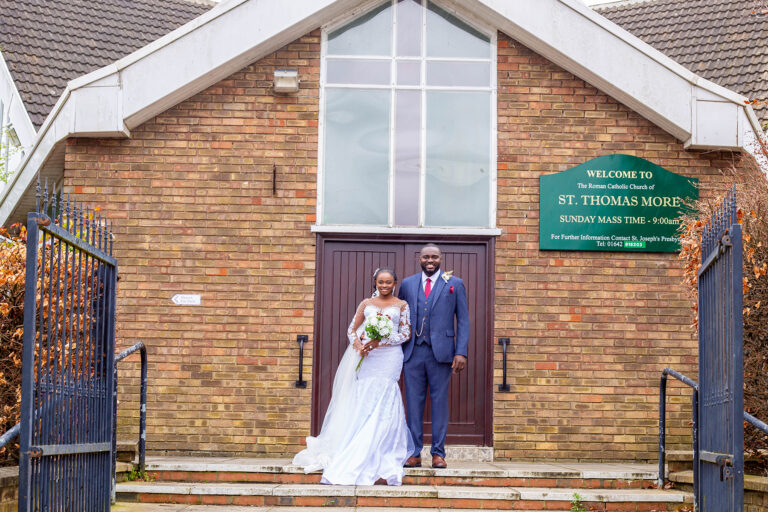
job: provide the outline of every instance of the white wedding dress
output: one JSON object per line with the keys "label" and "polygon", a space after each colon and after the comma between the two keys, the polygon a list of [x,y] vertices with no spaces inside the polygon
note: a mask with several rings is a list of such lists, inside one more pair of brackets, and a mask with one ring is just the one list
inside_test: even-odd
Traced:
{"label": "white wedding dress", "polygon": [[[403,353],[400,345],[410,338],[410,317],[407,303],[403,302],[381,309],[366,298],[359,306],[348,331],[349,345],[339,365],[333,384],[332,396],[320,434],[316,437],[307,437],[307,448],[294,457],[293,464],[304,468],[305,473],[323,470],[322,483],[344,485],[372,485],[379,479],[385,479],[389,485],[401,485],[404,473],[403,464],[413,450],[413,444],[407,428],[402,397],[398,384],[403,364]],[[359,370],[355,370],[361,356],[353,347],[354,340],[363,334],[364,318],[379,313],[389,316],[398,330],[365,357]],[[359,322],[360,327],[355,331],[353,326]]]}

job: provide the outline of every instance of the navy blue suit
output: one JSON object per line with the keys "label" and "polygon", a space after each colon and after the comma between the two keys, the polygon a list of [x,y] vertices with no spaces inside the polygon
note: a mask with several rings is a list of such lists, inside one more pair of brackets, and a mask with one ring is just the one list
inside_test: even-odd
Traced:
{"label": "navy blue suit", "polygon": [[444,447],[449,418],[449,402],[450,380],[454,355],[468,356],[469,318],[466,292],[462,279],[453,276],[446,282],[441,272],[430,292],[429,298],[425,298],[422,283],[422,273],[404,278],[397,296],[408,303],[411,313],[411,339],[402,345],[404,353],[404,375],[406,399],[407,423],[415,446],[413,456],[420,456],[423,445],[423,422],[427,391],[429,387],[432,415],[432,455],[446,456]]}

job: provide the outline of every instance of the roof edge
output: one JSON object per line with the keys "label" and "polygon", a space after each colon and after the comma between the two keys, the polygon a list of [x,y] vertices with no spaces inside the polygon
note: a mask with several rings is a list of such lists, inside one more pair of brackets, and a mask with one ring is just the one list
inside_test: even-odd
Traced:
{"label": "roof edge", "polygon": [[[69,136],[129,137],[129,127],[160,113],[186,98],[296,38],[361,4],[362,0],[229,0],[168,34],[112,64],[70,82],[38,133],[34,147],[0,200],[0,223],[5,223],[54,148]],[[751,108],[743,103],[746,98],[699,77],[576,0],[515,0],[514,5],[506,0],[442,0],[457,10],[483,19],[541,55],[625,104],[685,143],[690,149],[717,148],[744,151],[744,130],[751,127],[760,138],[764,136],[750,116]],[[709,125],[717,125],[718,129],[700,136],[697,132]],[[712,122],[711,111],[724,117],[726,124]],[[191,61],[179,57],[192,53],[197,57]],[[263,20],[257,27],[247,21],[254,19]],[[661,86],[666,94],[652,94]],[[543,8],[550,16],[541,16]],[[223,43],[211,46],[211,40]]]}
{"label": "roof edge", "polygon": [[8,67],[2,52],[0,50],[0,99],[10,95],[10,100],[6,106],[10,110],[9,115],[11,123],[16,131],[22,146],[26,148],[33,144],[36,137],[37,132],[22,99],[12,75]]}

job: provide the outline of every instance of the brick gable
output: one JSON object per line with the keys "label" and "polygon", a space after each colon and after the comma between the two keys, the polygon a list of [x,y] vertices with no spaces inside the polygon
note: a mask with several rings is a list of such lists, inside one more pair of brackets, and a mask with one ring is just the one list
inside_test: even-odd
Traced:
{"label": "brick gable", "polygon": [[[315,247],[309,228],[315,217],[318,95],[320,39],[318,30],[250,66],[135,129],[130,140],[70,139],[66,155],[65,190],[98,207],[116,224],[116,254],[119,259],[118,346],[126,346],[142,340],[148,347],[149,369],[148,446],[151,451],[282,454],[295,449],[308,427],[311,390],[296,390],[298,348],[295,334],[312,334]],[[138,407],[136,402],[138,365],[125,362],[120,373],[119,438],[136,438]],[[298,67],[302,82],[299,96],[279,97],[270,94],[274,67]],[[202,295],[202,306],[174,306],[170,299],[176,293],[196,293]],[[311,378],[312,343],[305,353],[305,369]],[[276,168],[276,193],[273,197],[273,164]]]}
{"label": "brick gable", "polygon": [[[316,212],[320,33],[318,29],[133,130],[131,139],[73,139],[67,146],[64,186],[81,200],[99,205],[116,226],[116,253],[120,263],[117,343],[123,347],[140,340],[149,346],[150,376],[147,446],[152,453],[184,453],[286,455],[297,452],[310,428],[311,390],[296,389],[298,347],[295,334],[312,334],[314,322],[315,237],[310,231]],[[504,232],[496,241],[495,337],[510,336],[510,393],[494,393],[494,443],[498,459],[654,459],[657,446],[658,377],[668,364],[692,376],[696,370],[696,343],[690,328],[689,304],[679,283],[682,274],[673,254],[538,252],[538,175],[561,171],[598,156],[619,152],[644,157],[675,172],[701,179],[702,197],[711,197],[724,181],[720,170],[731,165],[728,154],[687,152],[678,141],[627,108],[500,33],[498,55],[498,225]],[[137,436],[138,365],[124,362],[120,376],[120,438]],[[674,388],[668,446],[688,442],[688,392]],[[299,96],[275,97],[269,89],[275,67],[297,67],[302,81]],[[177,293],[200,293],[202,307],[173,306],[170,298]],[[494,387],[501,381],[501,351],[496,344]],[[310,387],[313,339],[303,359]],[[272,195],[273,163],[276,167],[276,196]]]}

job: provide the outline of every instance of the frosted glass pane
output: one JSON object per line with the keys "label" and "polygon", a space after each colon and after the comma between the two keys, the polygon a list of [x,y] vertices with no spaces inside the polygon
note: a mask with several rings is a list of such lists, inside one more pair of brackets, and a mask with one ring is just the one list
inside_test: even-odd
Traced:
{"label": "frosted glass pane", "polygon": [[441,61],[427,61],[427,85],[438,86],[490,87],[490,62],[463,62]]}
{"label": "frosted glass pane", "polygon": [[330,89],[326,90],[323,220],[323,224],[355,224],[388,225],[390,122],[390,92],[374,90]]}
{"label": "frosted glass pane", "polygon": [[422,42],[422,9],[420,0],[399,0],[397,6],[397,48],[396,55],[402,57],[414,57],[421,56]]}
{"label": "frosted glass pane", "polygon": [[392,3],[388,2],[357,18],[348,24],[332,32],[328,36],[327,50],[329,55],[361,55],[392,56]]}
{"label": "frosted glass pane", "polygon": [[417,90],[402,90],[397,92],[396,99],[395,144],[395,224],[399,226],[418,226],[419,200],[420,138],[421,92]]}
{"label": "frosted glass pane", "polygon": [[439,7],[430,2],[428,6],[427,19],[427,57],[434,57],[485,58],[490,58],[490,41],[488,37]]}
{"label": "frosted glass pane", "polygon": [[421,61],[397,61],[397,85],[420,85]]}
{"label": "frosted glass pane", "polygon": [[352,84],[375,85],[390,85],[391,81],[390,77],[391,71],[391,60],[340,59],[327,59],[327,76],[326,81],[330,84]]}
{"label": "frosted glass pane", "polygon": [[426,192],[426,215],[425,224],[429,226],[467,226],[486,227],[490,225],[489,210],[491,165],[490,145],[491,137],[490,128],[490,92],[476,92],[432,91],[427,93]]}

